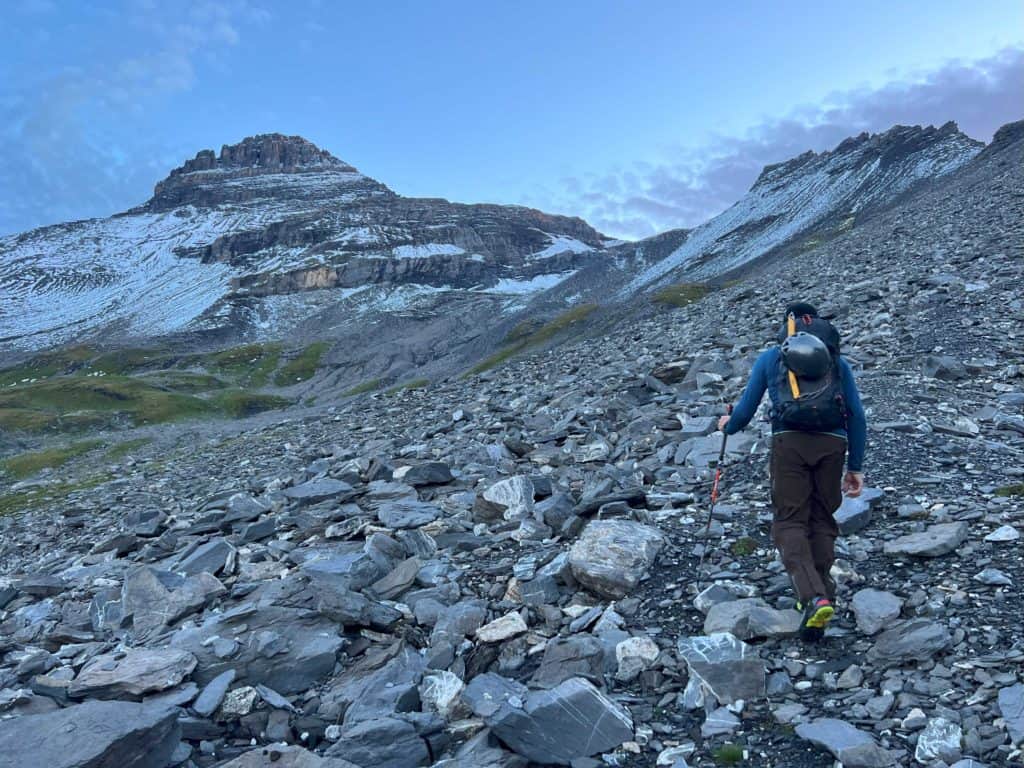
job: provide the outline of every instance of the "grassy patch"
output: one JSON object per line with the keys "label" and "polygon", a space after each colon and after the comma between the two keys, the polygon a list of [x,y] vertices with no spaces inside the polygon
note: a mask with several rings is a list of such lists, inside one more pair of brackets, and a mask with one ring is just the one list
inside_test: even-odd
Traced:
{"label": "grassy patch", "polygon": [[330,345],[325,342],[317,342],[310,345],[289,361],[279,370],[274,380],[278,386],[286,386],[309,379],[315,374],[324,353],[328,350]]}
{"label": "grassy patch", "polygon": [[684,307],[704,297],[708,291],[707,285],[700,283],[681,283],[667,286],[656,291],[651,297],[652,301],[676,307]]}
{"label": "grassy patch", "polygon": [[162,349],[131,348],[104,353],[91,360],[89,367],[92,371],[101,372],[108,375],[123,375],[144,370],[169,366],[175,362],[175,358]]}
{"label": "grassy patch", "polygon": [[740,745],[728,743],[716,749],[713,753],[713,759],[717,765],[738,765],[744,760],[744,748]]}
{"label": "grassy patch", "polygon": [[225,388],[226,384],[222,379],[212,375],[176,370],[161,370],[139,376],[142,381],[154,386],[184,394],[191,394],[207,392]]}
{"label": "grassy patch", "polygon": [[583,304],[566,311],[549,322],[539,325],[532,321],[524,321],[513,328],[505,338],[506,346],[474,366],[466,375],[475,375],[493,368],[519,353],[531,347],[540,345],[550,340],[560,333],[585,319],[597,308],[597,304]]}
{"label": "grassy patch", "polygon": [[731,545],[730,550],[734,556],[744,556],[752,554],[758,547],[758,542],[750,537],[742,537]]}
{"label": "grassy patch", "polygon": [[0,429],[12,431],[38,432],[43,431],[57,424],[58,418],[55,414],[19,408],[0,408]]}
{"label": "grassy patch", "polygon": [[0,391],[0,408],[10,407],[55,413],[61,418],[87,412],[106,414],[108,423],[123,414],[136,424],[149,424],[166,422],[207,413],[212,407],[206,402],[190,395],[180,394],[136,378],[117,376],[98,377],[60,377]]}
{"label": "grassy patch", "polygon": [[95,354],[94,350],[84,345],[78,345],[45,352],[37,355],[20,365],[0,371],[0,386],[9,386],[33,379],[42,379],[73,370],[81,366]]}
{"label": "grassy patch", "polygon": [[46,468],[57,468],[63,465],[73,458],[84,454],[94,449],[100,445],[101,441],[82,441],[63,447],[49,449],[17,455],[3,460],[0,465],[6,473],[18,479],[28,477]]}
{"label": "grassy patch", "polygon": [[140,438],[132,440],[125,441],[114,446],[106,452],[105,457],[109,460],[118,460],[145,446],[152,442],[152,438]]}
{"label": "grassy patch", "polygon": [[380,388],[382,384],[382,380],[378,378],[375,378],[362,383],[350,389],[343,393],[345,397],[357,395],[373,391],[375,391]]}
{"label": "grassy patch", "polygon": [[261,387],[266,385],[271,375],[276,369],[280,360],[281,344],[256,344],[236,347],[206,356],[202,361],[208,369],[233,378],[243,385],[255,387]]}
{"label": "grassy patch", "polygon": [[222,412],[234,418],[242,418],[254,415],[265,411],[277,409],[290,405],[292,401],[282,397],[271,395],[247,392],[243,390],[228,390],[214,396],[212,400]]}
{"label": "grassy patch", "polygon": [[392,395],[404,390],[419,389],[429,386],[429,380],[424,378],[420,378],[405,383],[393,386],[384,392],[388,395]]}
{"label": "grassy patch", "polygon": [[1001,497],[1024,496],[1024,483],[1014,484],[1000,487],[995,490],[994,494]]}
{"label": "grassy patch", "polygon": [[14,493],[0,495],[0,516],[7,514],[13,514],[28,510],[48,502],[53,503],[63,500],[75,491],[84,490],[98,486],[110,479],[110,475],[102,474],[82,480],[34,488]]}

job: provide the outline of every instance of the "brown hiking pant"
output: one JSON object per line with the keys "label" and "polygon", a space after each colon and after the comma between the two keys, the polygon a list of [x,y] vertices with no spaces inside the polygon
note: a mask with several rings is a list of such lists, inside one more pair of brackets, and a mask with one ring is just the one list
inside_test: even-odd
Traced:
{"label": "brown hiking pant", "polygon": [[772,537],[801,602],[805,604],[816,595],[834,598],[834,585],[828,574],[835,559],[834,544],[839,532],[833,515],[842,503],[841,485],[847,442],[841,437],[820,433],[784,432],[773,435],[771,457],[772,498],[774,509]]}

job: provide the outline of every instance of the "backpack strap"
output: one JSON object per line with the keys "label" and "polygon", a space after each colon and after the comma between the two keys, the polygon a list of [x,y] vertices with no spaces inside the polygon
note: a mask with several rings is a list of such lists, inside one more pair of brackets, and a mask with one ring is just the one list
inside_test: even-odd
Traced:
{"label": "backpack strap", "polygon": [[[796,375],[793,371],[788,371],[788,381],[793,398],[796,400],[800,398],[800,390]],[[795,335],[796,331],[796,322],[794,314],[790,313],[787,318],[787,336]]]}

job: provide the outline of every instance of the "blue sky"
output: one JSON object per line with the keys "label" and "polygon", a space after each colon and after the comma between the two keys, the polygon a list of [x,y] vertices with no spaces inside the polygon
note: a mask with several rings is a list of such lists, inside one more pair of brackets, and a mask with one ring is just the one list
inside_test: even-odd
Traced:
{"label": "blue sky", "polygon": [[584,217],[609,234],[632,237],[699,223],[741,196],[763,166],[808,149],[826,150],[847,135],[905,124],[957,121],[966,132],[986,141],[999,124],[1024,117],[1024,2],[962,2],[601,2],[312,2],[308,0],[207,0],[202,2],[7,0],[0,38],[0,234],[123,210],[147,200],[154,183],[195,152],[263,132],[299,133],[405,195],[440,196],[459,201],[525,204]]}

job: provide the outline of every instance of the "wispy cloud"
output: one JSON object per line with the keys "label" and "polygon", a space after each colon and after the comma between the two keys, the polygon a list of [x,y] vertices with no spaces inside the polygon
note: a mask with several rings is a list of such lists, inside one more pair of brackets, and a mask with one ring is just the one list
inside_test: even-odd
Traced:
{"label": "wispy cloud", "polygon": [[1024,117],[1024,48],[1009,48],[987,59],[967,62],[951,61],[939,69],[877,88],[833,93],[825,101],[825,105],[804,107],[780,119],[769,120],[752,127],[742,136],[713,136],[699,149],[677,147],[666,151],[663,163],[639,162],[610,172],[563,179],[558,189],[542,191],[525,202],[553,211],[582,216],[603,232],[622,237],[643,237],[673,228],[697,226],[742,198],[765,165],[782,161],[808,150],[822,151],[831,148],[850,135],[885,130],[897,124],[939,125],[954,119],[965,133],[987,142],[1000,125]]}
{"label": "wispy cloud", "polygon": [[[265,22],[265,12],[242,0],[191,3],[183,14],[179,6],[168,8],[158,3],[136,0],[117,10],[117,23],[125,25],[127,38],[140,41],[123,55],[82,66],[65,68],[41,79],[16,86],[13,78],[0,88],[0,134],[5,145],[5,159],[0,165],[0,234],[74,218],[109,214],[141,201],[157,177],[167,170],[168,156],[180,161],[178,148],[168,146],[166,138],[150,138],[144,129],[131,130],[132,124],[142,125],[145,113],[156,99],[191,90],[197,80],[197,64],[238,43],[242,25]],[[46,14],[47,3],[34,0],[21,10],[27,14]]]}

